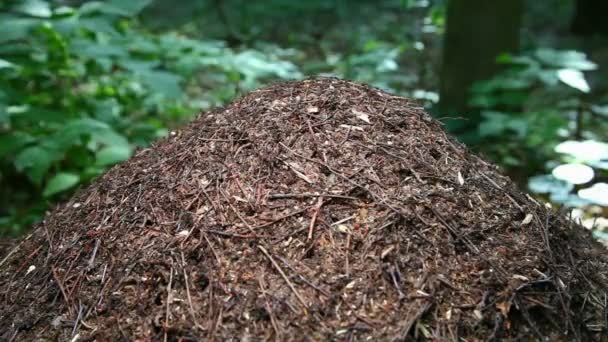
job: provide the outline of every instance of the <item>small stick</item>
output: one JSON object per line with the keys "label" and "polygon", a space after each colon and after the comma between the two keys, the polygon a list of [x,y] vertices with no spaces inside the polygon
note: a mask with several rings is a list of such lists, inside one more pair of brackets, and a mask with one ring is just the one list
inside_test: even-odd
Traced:
{"label": "small stick", "polygon": [[166,312],[164,328],[165,332],[164,333],[164,342],[166,342],[168,337],[167,334],[169,317],[170,307],[170,303],[172,299],[171,294],[171,289],[173,277],[173,266],[170,271],[170,278],[167,289],[167,297]]}
{"label": "small stick", "polygon": [[358,198],[350,196],[339,195],[335,194],[325,194],[303,193],[289,193],[287,194],[271,194],[267,197],[270,199],[280,199],[295,198],[318,197],[322,197],[342,199],[355,200],[359,200]]}
{"label": "small stick", "polygon": [[349,266],[349,255],[351,239],[351,235],[349,232],[347,235],[346,249],[345,258],[345,267],[346,275],[348,276],[350,275]]}
{"label": "small stick", "polygon": [[204,230],[204,232],[214,234],[225,237],[229,237],[245,239],[254,239],[258,238],[257,236],[253,235],[246,235],[242,234],[230,233],[225,232],[216,230]]}
{"label": "small stick", "polygon": [[335,222],[330,225],[330,227],[336,226],[353,219],[354,217],[355,219],[355,215],[352,215],[340,220]]}
{"label": "small stick", "polygon": [[74,341],[78,339],[76,337],[77,335],[76,333],[80,324],[78,323],[81,321],[83,312],[83,308],[81,303],[79,301],[79,309],[77,317],[73,327],[72,333],[71,335]]}
{"label": "small stick", "polygon": [[317,218],[320,210],[323,204],[323,197],[319,197],[317,204],[314,209],[313,216],[312,216],[309,228],[307,240],[311,240],[313,237],[314,229]]}
{"label": "small stick", "polygon": [[303,305],[305,314],[307,313],[307,307],[306,303],[299,293],[297,291],[295,287],[290,281],[289,279],[280,267],[265,248],[259,245],[258,246],[258,247],[265,255],[271,262],[273,265],[277,270],[293,292],[294,294],[301,303]]}
{"label": "small stick", "polygon": [[524,212],[523,208],[514,200],[506,190],[498,185],[498,184],[485,174],[486,173],[481,172],[480,174],[490,183],[496,188],[501,191],[504,192],[508,199],[522,212]]}
{"label": "small stick", "polygon": [[324,295],[328,298],[332,297],[331,296],[330,293],[316,285],[297,272],[285,259],[279,256],[277,256],[292,272],[296,273],[300,280],[307,284],[308,285],[312,288],[318,291]]}
{"label": "small stick", "polygon": [[89,261],[88,268],[89,269],[90,269],[94,266],[93,265],[100,243],[100,239],[96,239],[96,241],[94,249],[92,253],[92,255]]}
{"label": "small stick", "polygon": [[30,239],[33,234],[34,233],[30,233],[26,238],[22,240],[13,248],[11,250],[0,262],[0,267],[14,254],[21,246],[24,242]]}
{"label": "small stick", "polygon": [[264,298],[266,306],[266,308],[270,316],[271,322],[276,334],[276,340],[281,340],[281,334],[273,312],[268,301],[266,294],[263,277],[260,275],[258,278],[258,282],[262,291],[262,294]]}
{"label": "small stick", "polygon": [[254,227],[254,230],[258,230],[258,229],[267,227],[272,225],[280,221],[285,219],[299,214],[304,212],[309,208],[302,208],[304,209],[297,210],[294,212],[287,214],[276,219],[268,223],[260,225]]}
{"label": "small stick", "polygon": [[187,298],[189,303],[190,313],[196,327],[202,330],[205,330],[198,322],[195,315],[195,311],[193,307],[191,296],[189,288],[189,283],[188,276],[185,269],[186,264],[184,256],[183,250],[181,251],[182,267],[186,290]]}
{"label": "small stick", "polygon": [[53,266],[52,270],[52,274],[57,284],[60,289],[65,301],[68,306],[68,308],[70,315],[73,315],[72,308],[71,304],[70,306],[70,301],[68,296],[67,295],[64,287],[60,280],[55,268]]}
{"label": "small stick", "polygon": [[230,202],[228,198],[224,192],[220,190],[220,193],[221,191],[223,197],[225,198],[228,203],[229,206],[237,216],[242,223],[247,227],[250,232],[256,236],[255,230],[252,227],[241,215],[240,213]]}

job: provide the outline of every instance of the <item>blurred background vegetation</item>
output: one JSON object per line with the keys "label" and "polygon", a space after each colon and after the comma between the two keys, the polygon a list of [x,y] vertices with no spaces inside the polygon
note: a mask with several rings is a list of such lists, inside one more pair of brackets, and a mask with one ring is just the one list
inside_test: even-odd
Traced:
{"label": "blurred background vegetation", "polygon": [[94,179],[114,164],[130,157],[136,148],[146,145],[193,118],[199,112],[227,102],[242,93],[278,79],[296,79],[317,75],[334,76],[364,82],[419,101],[465,143],[501,166],[516,182],[553,206],[567,208],[600,239],[608,237],[607,211],[608,203],[608,78],[602,66],[608,59],[608,20],[602,17],[608,12],[607,0],[319,0],[299,1],[277,0],[257,1],[235,0],[119,0],[97,1],[57,0],[2,0],[0,12],[0,234],[15,236],[27,231],[55,203],[68,197],[77,187]]}

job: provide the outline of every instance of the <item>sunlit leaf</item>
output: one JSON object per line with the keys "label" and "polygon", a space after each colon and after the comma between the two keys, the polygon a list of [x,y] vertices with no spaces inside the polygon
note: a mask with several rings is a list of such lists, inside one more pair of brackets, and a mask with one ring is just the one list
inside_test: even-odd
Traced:
{"label": "sunlit leaf", "polygon": [[595,183],[591,187],[579,190],[578,192],[578,196],[584,199],[592,202],[599,205],[604,206],[608,206],[608,183]]}
{"label": "sunlit leaf", "polygon": [[554,148],[555,152],[569,155],[575,158],[576,161],[583,162],[593,162],[600,161],[604,159],[608,159],[608,143],[599,142],[594,140],[578,141],[571,141],[566,141],[559,144]]}
{"label": "sunlit leaf", "polygon": [[557,193],[550,193],[549,200],[554,203],[558,203],[568,207],[575,207],[579,208],[590,204],[590,202],[580,197],[575,194]]}
{"label": "sunlit leaf", "polygon": [[594,230],[593,232],[593,236],[601,240],[608,241],[608,232],[598,230]]}
{"label": "sunlit leaf", "polygon": [[110,146],[103,148],[97,152],[96,157],[96,164],[102,166],[110,165],[126,160],[131,156],[132,150],[129,146],[119,145],[115,146]]}
{"label": "sunlit leaf", "polygon": [[24,0],[14,9],[17,11],[31,16],[45,18],[51,17],[52,15],[49,2],[42,0]]}
{"label": "sunlit leaf", "polygon": [[590,91],[590,88],[582,72],[578,70],[570,69],[560,69],[557,73],[559,80],[571,87],[579,90],[586,93]]}
{"label": "sunlit leaf", "polygon": [[533,192],[542,194],[547,193],[560,193],[567,194],[574,188],[573,184],[557,179],[551,175],[542,175],[529,178],[528,185],[529,189]]}
{"label": "sunlit leaf", "polygon": [[591,105],[591,110],[596,114],[608,118],[608,105],[602,105],[604,106],[596,105]]}
{"label": "sunlit leaf", "polygon": [[557,179],[565,181],[574,184],[582,184],[586,183],[590,181],[594,178],[594,170],[590,167],[584,164],[563,164],[558,166],[552,170],[552,175]]}
{"label": "sunlit leaf", "polygon": [[121,15],[130,17],[136,15],[152,2],[152,0],[127,0],[129,1],[121,0],[109,0],[104,2],[104,5],[101,9],[104,13]]}
{"label": "sunlit leaf", "polygon": [[64,172],[60,172],[51,178],[47,183],[43,191],[43,197],[49,197],[60,192],[62,192],[73,187],[79,183],[80,179],[79,175],[72,173]]}
{"label": "sunlit leaf", "polygon": [[535,54],[538,59],[547,65],[564,68],[584,71],[588,71],[597,69],[597,65],[587,59],[587,57],[583,52],[569,50],[561,51],[550,49],[538,49]]}
{"label": "sunlit leaf", "polygon": [[0,59],[0,69],[10,68],[14,68],[15,66],[14,64],[10,62],[3,59]]}

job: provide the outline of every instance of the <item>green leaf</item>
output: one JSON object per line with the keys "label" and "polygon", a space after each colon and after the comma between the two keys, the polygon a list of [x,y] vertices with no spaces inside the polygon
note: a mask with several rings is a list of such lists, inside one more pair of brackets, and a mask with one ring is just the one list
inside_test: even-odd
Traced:
{"label": "green leaf", "polygon": [[608,241],[608,232],[598,230],[594,230],[593,232],[593,236],[598,239],[606,241]]}
{"label": "green leaf", "polygon": [[74,40],[72,43],[72,49],[78,52],[79,56],[88,57],[93,59],[97,59],[103,57],[128,57],[128,52],[124,46],[120,46],[109,44],[104,44],[93,41],[82,39],[79,40]]}
{"label": "green leaf", "polygon": [[71,146],[76,145],[82,142],[84,137],[88,143],[88,147],[92,150],[98,149],[99,145],[110,146],[129,146],[127,138],[114,130],[111,126],[104,122],[90,118],[83,117],[83,118],[72,120],[64,125],[61,130],[50,136],[47,140],[52,142],[56,148],[65,150]]}
{"label": "green leaf", "polygon": [[550,49],[540,49],[536,51],[536,57],[542,62],[548,65],[558,67],[583,71],[596,70],[598,65],[588,60],[586,55],[581,52],[571,50],[561,51]]}
{"label": "green leaf", "polygon": [[103,3],[103,5],[100,9],[103,13],[113,14],[130,17],[137,15],[141,11],[153,1],[151,0],[131,0],[127,1],[123,0],[110,0]]}
{"label": "green leaf", "polygon": [[559,80],[571,87],[579,90],[582,92],[587,93],[591,90],[582,72],[578,70],[572,69],[560,69],[557,73]]}
{"label": "green leaf", "polygon": [[96,165],[103,166],[112,165],[122,161],[126,160],[132,155],[132,150],[129,146],[119,145],[117,146],[110,146],[103,148],[97,152],[96,157]]}
{"label": "green leaf", "polygon": [[30,135],[23,132],[16,131],[14,132],[9,132],[5,134],[0,135],[0,158],[4,158],[6,156],[19,150],[28,144],[33,142],[35,140]]}
{"label": "green leaf", "polygon": [[509,115],[504,113],[498,112],[489,111],[485,111],[481,113],[483,119],[479,126],[479,132],[480,136],[484,137],[491,136],[496,136],[501,134],[508,128],[507,123]]}
{"label": "green leaf", "polygon": [[62,192],[66,190],[71,188],[79,183],[80,179],[79,175],[73,173],[61,172],[51,178],[47,183],[43,191],[43,197],[49,197],[57,193]]}
{"label": "green leaf", "polygon": [[43,18],[48,18],[52,16],[52,12],[50,8],[50,4],[46,1],[42,0],[23,0],[21,4],[20,4],[14,9],[17,11],[31,16]]}
{"label": "green leaf", "polygon": [[531,191],[535,193],[546,193],[566,195],[575,187],[570,183],[557,179],[551,175],[542,175],[540,176],[535,176],[530,178],[528,182],[528,186]]}
{"label": "green leaf", "polygon": [[143,83],[150,89],[161,94],[167,98],[178,98],[182,96],[182,90],[180,85],[181,77],[175,74],[168,72],[162,71],[150,70],[150,71],[142,73],[140,77],[141,77]]}
{"label": "green leaf", "polygon": [[15,157],[14,164],[18,171],[24,171],[35,184],[40,184],[46,174],[52,163],[57,157],[54,152],[39,146],[32,146],[23,150]]}
{"label": "green leaf", "polygon": [[608,206],[608,183],[597,183],[588,188],[578,190],[578,196],[583,199],[602,206]]}
{"label": "green leaf", "polygon": [[28,18],[20,18],[12,16],[0,15],[0,43],[4,43],[10,41],[23,39],[25,40],[29,38],[30,30],[41,23],[40,19]]}
{"label": "green leaf", "polygon": [[601,142],[593,140],[579,141],[568,140],[570,141],[565,141],[559,144],[554,148],[555,152],[565,154],[571,156],[576,161],[586,163],[590,163],[608,159],[608,143]]}
{"label": "green leaf", "polygon": [[118,31],[114,28],[113,23],[115,19],[109,16],[95,16],[93,17],[88,17],[80,18],[78,22],[82,27],[96,33],[104,33],[108,34],[112,36],[118,36]]}
{"label": "green leaf", "polygon": [[9,68],[14,68],[15,66],[14,64],[10,62],[0,58],[0,69]]}
{"label": "green leaf", "polygon": [[587,183],[593,179],[595,174],[593,169],[587,165],[578,163],[569,163],[567,164],[562,164],[556,167],[552,170],[552,174],[556,179],[565,181],[569,183],[577,185]]}

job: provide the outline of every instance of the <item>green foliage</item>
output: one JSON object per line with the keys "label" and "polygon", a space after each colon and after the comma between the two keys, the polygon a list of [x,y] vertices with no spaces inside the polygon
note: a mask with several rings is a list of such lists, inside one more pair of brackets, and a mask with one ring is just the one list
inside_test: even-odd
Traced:
{"label": "green foliage", "polygon": [[240,89],[252,88],[265,78],[291,78],[300,76],[296,67],[276,56],[251,49],[237,51],[220,42],[189,39],[174,33],[153,35],[140,28],[135,17],[151,0],[88,2],[79,7],[56,6],[44,0],[21,0],[0,4],[0,130],[0,232],[17,232],[40,218],[49,205],[82,184],[100,175],[111,165],[129,158],[135,149],[167,134],[168,130],[186,121],[202,107],[217,105],[230,98]]}
{"label": "green foliage", "polygon": [[490,80],[476,84],[472,89],[473,95],[470,104],[481,109],[482,121],[479,128],[479,140],[483,142],[484,152],[501,164],[513,167],[527,166],[533,172],[541,166],[543,161],[553,155],[552,147],[575,132],[566,128],[575,122],[585,101],[584,94],[590,90],[582,72],[595,69],[596,65],[587,60],[584,54],[573,51],[559,51],[548,49],[539,49],[530,54],[519,56],[504,55],[499,57],[499,62],[507,66],[507,70]]}
{"label": "green foliage", "polygon": [[547,194],[552,202],[572,207],[584,207],[590,205],[608,206],[608,184],[602,181],[608,174],[608,144],[592,140],[584,141],[565,141],[555,146],[555,151],[558,155],[556,159],[550,162],[552,169],[551,174],[533,177],[529,181],[529,187],[531,191],[541,194]]}
{"label": "green foliage", "polygon": [[573,207],[582,207],[593,204],[605,205],[608,200],[608,192],[599,193],[606,186],[601,180],[607,175],[608,145],[600,141],[606,139],[605,132],[606,128],[605,119],[600,113],[604,107],[588,103],[588,94],[591,88],[583,72],[593,71],[598,67],[581,52],[539,49],[530,54],[522,56],[501,56],[499,61],[511,67],[493,79],[476,85],[473,90],[472,104],[482,109],[482,122],[479,128],[479,134],[484,143],[484,152],[503,165],[525,169],[531,174],[542,172],[548,167],[552,174],[531,177],[528,183],[530,190],[540,194],[547,194],[549,201]]}
{"label": "green foliage", "polygon": [[[197,36],[212,36],[235,45],[253,46],[267,53],[277,53],[299,65],[304,74],[335,76],[367,83],[398,93],[414,97],[422,96],[424,100],[436,99],[429,85],[436,82],[436,76],[432,71],[426,53],[438,48],[445,17],[445,0],[428,1],[424,0],[391,0],[380,2],[365,0],[342,1],[326,0],[297,1],[271,0],[262,2],[238,0],[185,2],[177,9],[170,0],[158,0],[144,15],[147,25],[165,27],[170,22],[187,22],[179,29]],[[291,49],[278,49],[277,46],[289,46]],[[160,12],[170,14],[161,18]],[[194,16],[188,21],[187,15]]]}

